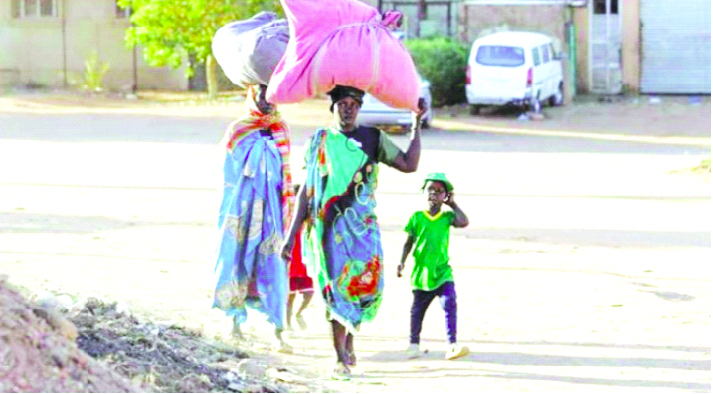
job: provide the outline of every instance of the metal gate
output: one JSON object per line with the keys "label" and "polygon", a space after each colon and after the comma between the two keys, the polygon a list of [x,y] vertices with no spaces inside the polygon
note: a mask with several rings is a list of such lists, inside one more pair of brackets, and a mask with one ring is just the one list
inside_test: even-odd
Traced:
{"label": "metal gate", "polygon": [[591,91],[595,93],[608,94],[617,94],[621,92],[622,88],[621,43],[621,22],[619,0],[594,0],[589,2],[590,27],[589,47],[590,81]]}
{"label": "metal gate", "polygon": [[640,83],[641,93],[659,93],[680,94],[711,93],[711,0],[641,0],[642,46],[642,69]]}

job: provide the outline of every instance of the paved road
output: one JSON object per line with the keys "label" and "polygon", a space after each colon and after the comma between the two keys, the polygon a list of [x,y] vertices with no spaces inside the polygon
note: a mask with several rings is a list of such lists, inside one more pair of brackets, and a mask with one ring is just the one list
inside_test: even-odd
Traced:
{"label": "paved road", "polygon": [[[219,140],[225,127],[234,118],[226,117],[178,117],[137,114],[71,114],[0,113],[0,138],[54,142],[162,142],[213,145]],[[511,152],[554,153],[561,152],[584,153],[630,153],[685,154],[704,155],[710,151],[709,147],[692,144],[675,145],[663,143],[666,139],[660,138],[661,142],[618,141],[614,135],[606,139],[599,139],[519,134],[502,134],[492,131],[477,132],[458,130],[429,129],[424,131],[424,149],[476,152]],[[313,127],[291,123],[294,141],[298,146],[307,141]],[[396,136],[393,137],[405,144],[408,136]],[[497,129],[497,127],[480,127],[485,130]],[[477,130],[479,125],[474,124],[473,128]],[[697,128],[692,130],[697,133]]]}
{"label": "paved road", "polygon": [[[708,222],[695,212],[706,205],[710,192],[705,183],[688,182],[685,175],[676,176],[665,173],[694,166],[710,153],[707,147],[625,141],[431,129],[424,132],[424,154],[420,171],[415,175],[402,175],[385,168],[380,188],[380,204],[390,208],[380,218],[386,229],[398,228],[412,206],[398,203],[404,199],[413,200],[418,193],[419,177],[431,170],[446,171],[458,185],[458,198],[472,207],[479,219],[464,234],[473,238],[512,239],[522,238],[562,243],[573,242],[592,245],[687,246],[711,246]],[[105,186],[130,189],[137,187],[214,190],[216,185],[215,146],[230,118],[188,117],[112,114],[48,114],[0,114],[4,154],[0,160],[6,170],[0,180],[5,185]],[[293,129],[296,148],[293,157],[294,167],[298,167],[301,148],[313,128],[297,125]],[[408,136],[393,136],[403,148],[408,144]],[[15,222],[6,217],[5,228]]]}
{"label": "paved road", "polygon": [[[313,378],[309,387],[362,392],[463,389],[464,385],[486,392],[566,392],[588,390],[612,392],[710,392],[710,197],[710,179],[687,170],[711,155],[709,146],[599,139],[488,132],[430,130],[424,133],[424,152],[418,173],[405,175],[384,167],[380,177],[378,214],[383,231],[388,280],[384,304],[378,320],[364,327],[357,344],[361,359],[356,380],[340,383],[322,380],[317,372],[329,370],[331,356],[325,330],[292,336],[297,354],[283,359],[255,348],[256,359],[284,362]],[[226,323],[222,317],[206,314],[214,220],[220,182],[221,152],[216,145],[229,118],[106,114],[58,114],[0,113],[0,269],[22,286],[124,299],[137,311],[160,320],[175,320],[220,335]],[[442,313],[430,311],[424,329],[424,343],[432,350],[425,359],[409,362],[403,360],[409,298],[408,282],[391,277],[404,238],[400,228],[411,212],[425,205],[419,190],[422,177],[430,171],[445,171],[456,185],[457,199],[472,219],[470,228],[453,233],[451,248],[459,291],[459,336],[476,352],[458,364],[442,362]],[[313,126],[295,124],[293,166],[298,167],[301,148]],[[311,324],[320,328],[323,312],[317,303],[306,312]],[[256,344],[260,342],[260,324],[255,325]],[[397,143],[405,147],[406,137],[396,136]]]}

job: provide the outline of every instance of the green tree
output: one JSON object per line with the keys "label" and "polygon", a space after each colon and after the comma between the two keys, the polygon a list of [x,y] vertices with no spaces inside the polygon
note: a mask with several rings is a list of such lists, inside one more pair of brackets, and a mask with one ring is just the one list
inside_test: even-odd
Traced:
{"label": "green tree", "polygon": [[464,44],[450,38],[442,37],[425,38],[406,40],[404,44],[411,54],[415,64],[422,76],[431,82],[431,89],[433,100],[433,105],[437,107],[445,105],[451,105],[465,102],[465,73],[469,48]]}
{"label": "green tree", "polygon": [[131,7],[132,13],[131,19],[132,27],[128,29],[125,38],[127,46],[142,45],[144,57],[151,66],[170,66],[176,69],[187,62],[186,77],[193,76],[195,64],[187,61],[189,56],[194,58],[197,64],[205,63],[209,97],[214,98],[217,93],[216,65],[211,52],[211,40],[218,28],[232,21],[249,18],[260,11],[272,11],[281,12],[279,0],[118,0],[119,7]]}

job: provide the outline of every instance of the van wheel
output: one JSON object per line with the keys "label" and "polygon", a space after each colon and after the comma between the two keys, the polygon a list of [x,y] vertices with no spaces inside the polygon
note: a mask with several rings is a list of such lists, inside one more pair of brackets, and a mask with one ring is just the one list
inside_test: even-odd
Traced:
{"label": "van wheel", "polygon": [[470,115],[478,115],[482,106],[478,105],[470,105],[469,107],[469,111]]}
{"label": "van wheel", "polygon": [[560,82],[557,92],[552,96],[549,99],[549,104],[554,107],[563,105],[564,99],[563,83],[561,82]]}

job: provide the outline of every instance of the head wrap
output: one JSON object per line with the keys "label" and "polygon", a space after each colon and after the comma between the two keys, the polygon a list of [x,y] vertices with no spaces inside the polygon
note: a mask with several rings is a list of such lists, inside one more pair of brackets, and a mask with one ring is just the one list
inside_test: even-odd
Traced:
{"label": "head wrap", "polygon": [[333,112],[333,108],[336,103],[340,100],[347,97],[351,97],[360,104],[360,107],[363,103],[363,99],[365,92],[359,89],[349,86],[340,85],[336,85],[329,93],[332,103],[330,107],[330,111]]}

